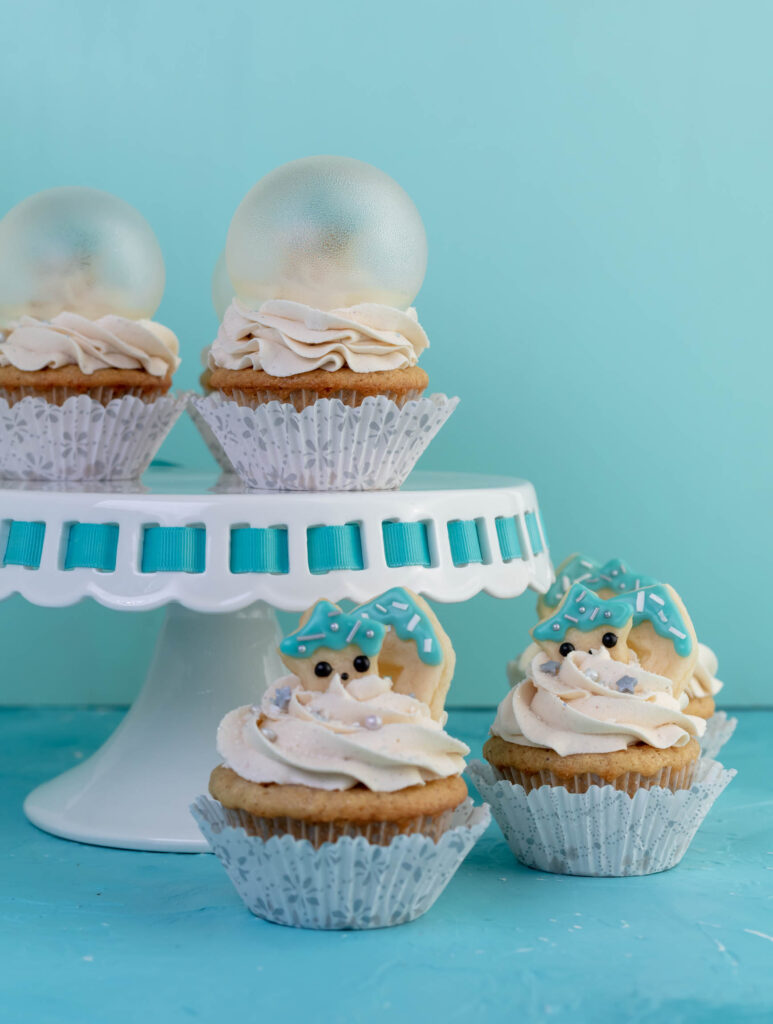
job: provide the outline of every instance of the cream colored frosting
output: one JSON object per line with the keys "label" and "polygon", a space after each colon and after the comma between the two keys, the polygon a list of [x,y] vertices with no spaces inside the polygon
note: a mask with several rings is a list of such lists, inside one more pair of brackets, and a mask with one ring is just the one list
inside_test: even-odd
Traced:
{"label": "cream colored frosting", "polygon": [[218,727],[217,749],[225,764],[244,779],[260,783],[299,784],[327,790],[345,790],[361,783],[373,791],[389,792],[462,773],[467,746],[444,732],[442,723],[432,718],[429,707],[418,699],[393,692],[390,680],[373,675],[351,680],[346,686],[338,674],[334,674],[326,691],[304,690],[298,677],[292,674],[278,680],[265,694],[259,706],[243,706],[228,713]]}
{"label": "cream colored frosting", "polygon": [[[501,702],[491,731],[508,742],[551,749],[561,756],[582,753],[604,753],[622,750],[635,743],[642,742],[659,749],[683,745],[704,733],[705,721],[682,712],[688,701],[686,693],[675,699],[670,679],[646,671],[637,663],[624,664],[613,659],[605,648],[590,652],[574,650],[559,662],[551,661],[542,650],[533,658],[529,677],[516,685]],[[621,679],[625,690],[633,687],[633,692],[621,692],[616,685]]]}
{"label": "cream colored frosting", "polygon": [[109,314],[94,321],[75,313],[61,312],[48,322],[24,315],[0,343],[0,366],[13,366],[22,371],[36,371],[73,365],[86,375],[105,369],[141,369],[156,377],[165,377],[179,367],[179,343],[175,334],[167,327],[150,320],[134,320]]}
{"label": "cream colored frosting", "polygon": [[[715,676],[718,669],[718,661],[714,652],[706,645],[698,643],[698,659],[693,675],[685,686],[685,691],[690,698],[699,698],[707,696],[713,696],[721,690],[724,684]],[[511,687],[516,685],[528,676],[533,658],[542,650],[537,643],[532,642],[516,658],[507,664],[507,677]]]}
{"label": "cream colored frosting", "polygon": [[278,378],[315,370],[335,371],[344,367],[363,373],[401,369],[413,366],[429,342],[412,309],[405,311],[383,305],[368,303],[326,311],[287,300],[268,300],[254,311],[235,298],[228,308],[209,354],[209,367],[231,370],[261,370]]}
{"label": "cream colored frosting", "polygon": [[698,647],[698,658],[694,672],[685,689],[690,698],[700,698],[716,695],[722,688],[724,684],[716,676],[718,669],[718,660],[712,649],[699,642]]}

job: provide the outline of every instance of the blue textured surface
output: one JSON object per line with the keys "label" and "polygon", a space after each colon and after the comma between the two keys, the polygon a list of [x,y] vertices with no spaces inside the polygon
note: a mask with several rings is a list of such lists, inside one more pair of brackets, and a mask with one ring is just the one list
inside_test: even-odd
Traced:
{"label": "blue textured surface", "polygon": [[483,562],[480,540],[476,520],[456,520],[448,523],[448,535],[452,559],[455,565],[465,565]]}
{"label": "blue textured surface", "polygon": [[148,573],[166,571],[200,573],[205,570],[206,538],[206,530],[202,527],[187,526],[173,527],[151,526],[144,530],[142,554],[142,572]]}
{"label": "blue textured surface", "polygon": [[307,544],[309,569],[314,574],[323,574],[330,571],[343,570],[363,570],[362,544],[359,525],[355,522],[341,525],[322,525],[309,528],[307,532]]}
{"label": "blue textured surface", "polygon": [[[681,865],[665,875],[626,879],[576,879],[531,872],[515,863],[494,825],[477,846],[436,906],[416,923],[375,933],[310,933],[262,923],[244,910],[220,865],[209,855],[141,854],[81,846],[47,836],[28,824],[20,811],[23,797],[34,785],[91,752],[119,722],[120,712],[17,710],[0,711],[0,944],[2,1024],[121,1024],[205,1021],[357,1022],[362,1021],[539,1022],[670,1024],[770,1021],[773,1004],[773,821],[769,781],[773,768],[770,741],[773,713],[746,711],[722,759],[740,773],[714,807]],[[451,712],[450,727],[478,752],[493,712]]]}
{"label": "blue textured surface", "polygon": [[255,528],[244,527],[231,529],[230,567],[231,573],[269,573],[286,574],[289,569],[287,528],[283,527]]}
{"label": "blue textured surface", "polygon": [[71,525],[68,536],[64,568],[67,570],[75,568],[93,568],[102,571],[115,571],[119,530],[118,524],[97,524],[76,522]]}
{"label": "blue textured surface", "polygon": [[386,565],[393,567],[401,567],[414,565],[431,566],[426,524],[422,522],[384,522],[382,527]]}
{"label": "blue textured surface", "polygon": [[45,522],[10,521],[3,564],[10,565],[20,565],[35,569],[39,566],[41,557],[45,534]]}

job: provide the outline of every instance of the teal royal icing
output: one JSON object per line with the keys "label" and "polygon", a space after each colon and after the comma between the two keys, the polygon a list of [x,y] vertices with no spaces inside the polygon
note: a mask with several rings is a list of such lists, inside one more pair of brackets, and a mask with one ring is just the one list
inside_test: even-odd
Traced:
{"label": "teal royal icing", "polygon": [[606,625],[619,628],[632,619],[634,627],[644,621],[650,622],[657,634],[671,641],[680,656],[686,657],[692,651],[692,640],[680,611],[666,587],[661,584],[646,587],[604,600],[598,596],[583,582],[571,586],[559,611],[553,616],[542,621],[531,631],[534,639],[540,641],[561,641],[569,629],[574,628],[587,632]]}
{"label": "teal royal icing", "polygon": [[430,620],[406,590],[398,587],[390,590],[357,608],[354,613],[362,615],[371,621],[376,621],[394,629],[400,639],[406,641],[415,640],[419,657],[424,664],[439,665],[444,659],[443,650]]}
{"label": "teal royal icing", "polygon": [[367,657],[375,657],[381,649],[387,630],[380,621],[370,620],[357,609],[350,613],[345,612],[333,603],[323,600],[315,606],[308,620],[304,625],[281,641],[280,652],[294,658],[309,658],[320,648],[339,650],[350,644],[357,645]]}
{"label": "teal royal icing", "polygon": [[548,607],[557,607],[572,584],[580,582],[594,593],[604,589],[611,589],[623,593],[654,585],[660,582],[657,578],[629,570],[621,559],[613,558],[602,565],[593,559],[583,555],[575,555],[561,571],[556,581],[545,594],[544,601]]}

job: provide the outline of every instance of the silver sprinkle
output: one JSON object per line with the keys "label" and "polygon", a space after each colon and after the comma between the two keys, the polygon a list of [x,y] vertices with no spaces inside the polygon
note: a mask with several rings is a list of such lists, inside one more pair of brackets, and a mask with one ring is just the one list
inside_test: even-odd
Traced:
{"label": "silver sprinkle", "polygon": [[561,628],[559,623],[554,623],[552,627],[554,631],[558,631]]}
{"label": "silver sprinkle", "polygon": [[340,627],[339,623],[335,622],[332,622],[329,627],[332,632],[336,632],[338,631]]}
{"label": "silver sprinkle", "polygon": [[553,660],[551,660],[544,663],[540,666],[540,670],[545,673],[556,676],[560,669],[560,663]]}
{"label": "silver sprinkle", "polygon": [[374,632],[372,629],[368,629],[365,634],[367,638],[373,638],[374,636]]}
{"label": "silver sprinkle", "polygon": [[626,693],[634,693],[636,682],[635,677],[626,674],[619,678],[616,683],[616,686],[619,692]]}
{"label": "silver sprinkle", "polygon": [[599,674],[596,670],[590,669],[585,674],[588,679],[594,682],[599,682]]}
{"label": "silver sprinkle", "polygon": [[302,654],[303,653],[305,653],[307,649],[305,645],[299,645],[298,648],[298,652]]}
{"label": "silver sprinkle", "polygon": [[286,685],[279,688],[275,693],[273,703],[281,710],[286,710],[290,702],[292,696],[292,692],[289,686]]}
{"label": "silver sprinkle", "polygon": [[261,731],[265,739],[271,742],[276,741],[277,735],[275,731],[269,727],[263,727]]}
{"label": "silver sprinkle", "polygon": [[611,618],[612,613],[608,610],[607,610],[605,611],[604,612],[604,617],[607,618]]}
{"label": "silver sprinkle", "polygon": [[370,715],[365,718],[363,723],[366,728],[373,731],[382,728],[382,721],[380,717],[376,715]]}
{"label": "silver sprinkle", "polygon": [[586,611],[586,607],[584,606],[579,606],[579,609],[578,609],[581,614],[584,614]]}

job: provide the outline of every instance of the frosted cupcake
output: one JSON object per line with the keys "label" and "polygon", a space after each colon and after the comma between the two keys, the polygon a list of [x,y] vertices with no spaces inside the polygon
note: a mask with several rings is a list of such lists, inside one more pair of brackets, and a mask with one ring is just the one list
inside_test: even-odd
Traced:
{"label": "frosted cupcake", "polygon": [[[219,727],[217,743],[222,762],[213,772],[209,789],[217,804],[202,798],[193,811],[228,870],[233,861],[233,843],[251,856],[254,872],[241,859],[239,872],[228,871],[251,911],[271,920],[313,927],[367,927],[409,920],[433,903],[486,824],[487,812],[472,808],[461,776],[468,747],[445,732],[444,699],[455,661],[451,644],[428,606],[413,593],[397,588],[348,613],[324,600],[314,606],[299,629],[283,640],[279,651],[290,673],[274,682],[259,704],[230,711]],[[298,907],[298,894],[318,886],[326,893],[325,906]],[[379,871],[350,874],[350,858],[355,854],[380,865]],[[288,876],[288,856],[298,865],[291,892],[274,875]],[[435,867],[421,879],[424,857]]]}
{"label": "frosted cupcake", "polygon": [[[491,769],[473,768],[473,777],[485,798],[494,801],[493,809],[516,855],[532,866],[578,874],[633,874],[661,870],[678,862],[711,802],[731,777],[717,765],[698,771],[703,720],[686,712],[688,700],[684,687],[694,673],[698,650],[692,622],[674,589],[659,583],[605,599],[578,582],[565,593],[555,612],[532,629],[537,648],[527,674],[501,702],[483,753]],[[668,800],[687,805],[683,830],[670,830],[675,814]],[[523,842],[536,831],[543,834],[534,854],[524,848]],[[659,830],[650,816],[663,806],[665,817]],[[565,835],[563,852],[551,846],[562,829]],[[709,772],[715,772],[709,785],[701,786]],[[629,845],[611,839],[627,835]]]}
{"label": "frosted cupcake", "polygon": [[[149,319],[160,301],[164,285],[163,259],[153,232],[140,214],[118,198],[89,188],[60,188],[38,194],[17,205],[0,223],[0,433],[9,439],[0,446],[0,473],[7,478],[60,479],[126,479],[138,476],[150,460],[182,408],[180,401],[167,396],[179,359],[177,338],[170,329]],[[45,417],[36,410],[35,402],[45,403]]]}
{"label": "frosted cupcake", "polygon": [[430,343],[412,305],[425,274],[427,249],[423,223],[411,199],[388,175],[366,164],[343,157],[313,157],[282,166],[257,183],[237,209],[229,229],[224,264],[216,273],[217,295],[233,294],[208,355],[204,381],[211,397],[194,403],[210,424],[241,476],[251,486],[290,489],[378,489],[398,487],[457,403],[439,394],[423,398],[429,377],[417,362]]}

